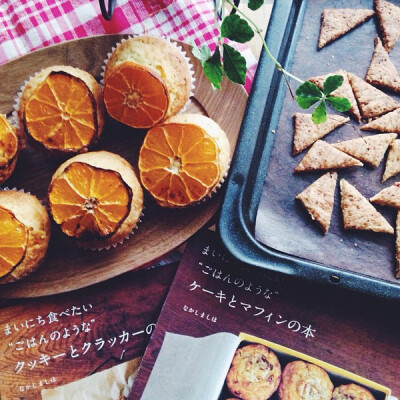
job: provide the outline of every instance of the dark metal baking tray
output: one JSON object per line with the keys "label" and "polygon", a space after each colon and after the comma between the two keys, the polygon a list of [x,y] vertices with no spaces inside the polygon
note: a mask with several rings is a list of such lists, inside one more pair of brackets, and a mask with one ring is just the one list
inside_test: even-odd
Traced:
{"label": "dark metal baking tray", "polygon": [[[318,262],[304,255],[295,243],[282,251],[274,245],[264,245],[255,238],[255,225],[257,212],[266,182],[267,186],[285,186],[285,178],[291,179],[293,169],[305,154],[292,158],[290,151],[293,127],[288,128],[289,132],[282,134],[282,124],[288,124],[294,112],[302,112],[295,102],[291,100],[283,77],[263,50],[242,125],[227,185],[218,225],[218,231],[228,251],[239,260],[254,266],[322,283],[326,283],[391,299],[400,299],[400,283],[394,277],[394,238],[384,234],[373,235],[366,232],[344,232],[340,226],[340,212],[339,189],[336,190],[335,217],[332,230],[341,230],[344,238],[343,245],[354,246],[360,245],[355,253],[354,260],[350,257],[347,264],[345,254],[341,264],[336,259],[334,251],[339,242],[337,237],[324,237],[307,217],[304,212],[294,201],[295,193],[290,202],[285,197],[279,205],[290,222],[302,221],[311,227],[304,230],[304,240],[314,241],[314,248],[320,252]],[[266,41],[271,51],[285,68],[296,72],[304,79],[343,68],[357,74],[363,79],[373,51],[374,32],[378,32],[377,23],[372,19],[326,47],[325,53],[317,51],[317,47],[321,10],[330,6],[336,8],[373,8],[373,0],[312,0],[275,0],[266,36]],[[380,255],[380,251],[392,266],[381,275],[377,260],[376,271],[369,267],[363,270],[363,265],[368,254]],[[377,192],[375,185],[368,186],[354,170],[340,174],[354,184],[367,196]],[[316,174],[299,176],[297,187],[286,189],[285,196],[292,190],[299,192],[317,178]],[[350,138],[357,126],[354,121],[342,129],[340,139],[330,138],[325,140],[332,142]],[[379,182],[382,166],[374,171],[363,168],[363,172],[372,176]],[[288,162],[289,166],[280,176],[278,157]],[[379,209],[393,225],[394,211]],[[277,153],[282,138],[285,134],[287,151]],[[392,52],[400,64],[400,44]],[[274,237],[274,223],[271,219],[271,237]],[[364,63],[359,63],[356,58],[363,54]],[[383,189],[394,182],[388,180]],[[373,256],[368,264],[373,265],[375,261]],[[280,203],[277,196],[273,205]],[[322,63],[320,54],[325,54]],[[290,228],[285,234],[290,237]],[[297,220],[289,220],[294,215]],[[330,238],[333,242],[329,248]],[[271,175],[274,181],[269,181]]]}

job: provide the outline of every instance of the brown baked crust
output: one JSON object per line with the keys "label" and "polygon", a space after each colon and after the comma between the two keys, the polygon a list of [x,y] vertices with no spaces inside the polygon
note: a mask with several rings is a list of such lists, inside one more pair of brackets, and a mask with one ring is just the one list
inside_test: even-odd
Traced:
{"label": "brown baked crust", "polygon": [[77,155],[69,159],[62,164],[60,166],[53,175],[51,183],[64,172],[69,165],[75,162],[80,162],[85,163],[94,167],[111,170],[118,172],[124,182],[132,190],[132,196],[129,213],[125,219],[113,235],[104,239],[82,240],[76,241],[76,244],[82,247],[93,249],[101,249],[115,245],[127,238],[139,221],[142,212],[143,204],[143,192],[133,168],[125,159],[118,155],[107,151],[98,151],[96,152],[90,152]]}
{"label": "brown baked crust", "polygon": [[332,396],[332,400],[375,400],[375,398],[370,391],[365,388],[353,383],[345,385],[341,385],[335,388]]}
{"label": "brown baked crust", "polygon": [[[24,131],[27,137],[30,137],[25,125],[25,109],[27,101],[35,92],[41,83],[45,81],[48,76],[52,73],[64,73],[70,75],[83,81],[89,90],[93,98],[94,106],[96,113],[96,119],[97,131],[94,140],[90,145],[97,141],[103,132],[105,110],[104,105],[102,88],[92,75],[85,71],[74,67],[62,65],[55,65],[43,69],[31,78],[26,84],[20,97],[17,113],[21,131]],[[54,153],[60,152],[58,150],[50,149]],[[81,150],[82,151],[87,151],[87,147]]]}
{"label": "brown baked crust", "polygon": [[227,386],[233,395],[242,400],[266,400],[277,390],[281,376],[281,367],[278,359],[275,354],[267,347],[261,344],[251,344],[240,348],[236,351],[229,371],[226,380]]}
{"label": "brown baked crust", "polygon": [[331,400],[333,389],[333,385],[326,371],[317,365],[298,360],[291,362],[285,366],[278,392],[280,400]]}
{"label": "brown baked crust", "polygon": [[10,274],[0,280],[1,284],[15,281],[24,278],[36,270],[42,262],[46,254],[50,238],[50,220],[46,209],[35,196],[22,192],[5,190],[0,192],[0,206],[12,211],[17,219],[28,228],[28,238],[26,250],[23,260]]}
{"label": "brown baked crust", "polygon": [[148,68],[159,77],[163,80],[167,87],[170,100],[166,116],[167,118],[176,114],[184,107],[188,100],[190,95],[192,83],[191,75],[188,63],[179,49],[167,40],[159,37],[148,36],[147,35],[134,37],[120,43],[114,51],[107,62],[104,74],[104,83],[114,66],[118,65],[126,61],[132,61]]}

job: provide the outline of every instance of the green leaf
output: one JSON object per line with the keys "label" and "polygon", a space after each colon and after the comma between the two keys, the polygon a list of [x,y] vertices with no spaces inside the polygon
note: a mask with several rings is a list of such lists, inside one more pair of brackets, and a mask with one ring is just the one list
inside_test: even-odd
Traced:
{"label": "green leaf", "polygon": [[264,1],[265,0],[249,0],[248,3],[248,8],[254,11],[258,9],[263,5]]}
{"label": "green leaf", "polygon": [[298,87],[295,92],[296,96],[302,98],[306,99],[307,98],[312,98],[316,97],[320,99],[322,98],[322,93],[320,89],[314,84],[308,81],[306,81]]}
{"label": "green leaf", "polygon": [[344,112],[348,111],[351,107],[351,105],[348,99],[346,98],[340,97],[336,97],[328,96],[327,99],[328,102],[331,107],[340,112]]}
{"label": "green leaf", "polygon": [[222,69],[220,52],[218,46],[213,55],[206,61],[203,64],[204,71],[206,76],[210,81],[214,88],[220,89],[222,80],[223,73]]}
{"label": "green leaf", "polygon": [[254,37],[254,33],[247,21],[241,18],[237,14],[233,14],[224,18],[221,27],[221,35],[229,39],[240,43],[244,43],[250,41]]}
{"label": "green leaf", "polygon": [[297,96],[296,99],[297,102],[299,106],[303,109],[307,109],[317,102],[318,101],[322,99],[319,97],[311,97],[313,96],[307,97],[301,97]]}
{"label": "green leaf", "polygon": [[335,75],[327,77],[323,84],[323,91],[326,96],[327,96],[335,90],[342,85],[344,79],[342,75]]}
{"label": "green leaf", "polygon": [[194,46],[193,45],[192,52],[193,56],[200,60],[203,65],[209,58],[210,58],[211,54],[209,47],[205,45],[204,44],[201,48]]}
{"label": "green leaf", "polygon": [[315,124],[319,124],[325,122],[327,118],[326,115],[326,108],[325,101],[321,101],[312,114],[312,120]]}
{"label": "green leaf", "polygon": [[246,61],[244,57],[236,50],[232,47],[226,44],[223,44],[223,50],[224,48],[223,57],[223,63],[224,71],[228,79],[236,83],[243,84],[245,83],[246,72],[247,70]]}

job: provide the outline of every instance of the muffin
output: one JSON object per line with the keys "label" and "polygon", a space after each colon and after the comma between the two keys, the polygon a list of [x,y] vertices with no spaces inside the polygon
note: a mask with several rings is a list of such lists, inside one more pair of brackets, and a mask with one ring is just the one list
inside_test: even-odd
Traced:
{"label": "muffin", "polygon": [[230,146],[229,141],[225,133],[216,122],[205,116],[196,114],[180,114],[166,120],[163,124],[158,125],[149,130],[140,149],[138,165],[142,184],[160,205],[164,207],[178,208],[196,204],[209,197],[217,190],[228,171],[230,160]]}
{"label": "muffin", "polygon": [[264,345],[260,344],[250,344],[236,350],[232,363],[227,375],[226,380],[227,386],[231,393],[238,398],[244,400],[266,400],[277,390],[281,376],[281,367],[279,361],[274,353]]}
{"label": "muffin", "polygon": [[375,399],[371,392],[365,388],[353,383],[345,385],[341,385],[335,388],[333,392],[332,399],[333,400],[375,400]]}
{"label": "muffin", "polygon": [[50,238],[50,222],[48,214],[45,208],[35,196],[26,193],[13,190],[4,190],[0,192],[0,283],[12,282],[24,278],[36,270],[42,262],[46,254]]}
{"label": "muffin", "polygon": [[149,128],[178,113],[186,104],[190,96],[192,84],[192,76],[190,67],[182,50],[167,40],[162,38],[150,36],[137,36],[121,42],[112,53],[106,63],[104,74],[104,98],[106,109],[111,117],[133,128]]}
{"label": "muffin", "polygon": [[5,115],[0,114],[0,184],[4,183],[12,174],[15,168],[19,154],[19,150],[21,146],[18,130],[13,126],[9,123]]}
{"label": "muffin", "polygon": [[333,389],[333,385],[326,371],[316,365],[299,360],[288,363],[283,370],[281,382],[279,386],[278,394],[281,400],[331,400]]}
{"label": "muffin", "polygon": [[127,161],[118,155],[105,151],[99,151],[76,155],[65,162],[56,170],[52,177],[48,192],[48,206],[50,214],[63,233],[74,240],[81,247],[93,249],[100,249],[114,247],[130,235],[140,219],[143,205],[143,193],[133,168]]}
{"label": "muffin", "polygon": [[89,147],[95,143],[101,135],[104,123],[104,106],[101,86],[97,82],[89,73],[80,69],[68,66],[51,66],[40,71],[27,82],[20,97],[17,110],[20,127],[33,142],[42,148],[54,154],[74,154],[88,151]]}

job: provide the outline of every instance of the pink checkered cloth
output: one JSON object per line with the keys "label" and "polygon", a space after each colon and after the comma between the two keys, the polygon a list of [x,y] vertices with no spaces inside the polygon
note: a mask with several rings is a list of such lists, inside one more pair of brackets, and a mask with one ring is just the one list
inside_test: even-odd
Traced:
{"label": "pink checkered cloth", "polygon": [[[111,21],[106,21],[101,14],[98,0],[0,0],[0,64],[39,48],[64,41],[84,37],[101,34],[122,33],[162,35],[188,42],[194,41],[197,45],[208,44],[214,51],[217,32],[214,26],[214,5],[212,0],[117,0],[117,4]],[[254,77],[256,66],[256,61],[251,51],[247,45],[234,45],[247,60],[248,70],[245,88],[249,90]]]}

